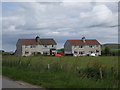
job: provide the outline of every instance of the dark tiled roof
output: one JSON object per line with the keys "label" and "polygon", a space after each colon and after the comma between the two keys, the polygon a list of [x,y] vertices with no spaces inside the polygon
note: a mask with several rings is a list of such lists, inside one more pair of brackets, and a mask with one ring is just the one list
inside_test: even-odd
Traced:
{"label": "dark tiled roof", "polygon": [[17,41],[21,43],[19,44],[26,45],[38,45],[36,44],[45,45],[56,45],[56,43],[54,39],[39,39],[40,42],[37,42],[36,39],[20,39]]}
{"label": "dark tiled roof", "polygon": [[81,40],[66,40],[72,45],[100,45],[100,43],[95,39],[87,39],[86,38],[85,43]]}
{"label": "dark tiled roof", "polygon": [[45,45],[49,44],[50,45],[56,45],[57,44],[54,39],[40,39],[41,44]]}

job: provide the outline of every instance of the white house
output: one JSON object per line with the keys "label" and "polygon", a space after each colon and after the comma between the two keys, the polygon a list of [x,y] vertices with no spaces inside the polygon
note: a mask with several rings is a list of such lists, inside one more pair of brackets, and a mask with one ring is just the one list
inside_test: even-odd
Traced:
{"label": "white house", "polygon": [[38,53],[43,54],[52,55],[56,53],[56,46],[57,44],[54,39],[49,39],[51,38],[45,39],[39,38],[38,36],[34,39],[20,39],[17,41],[15,55],[18,56],[32,56]]}
{"label": "white house", "polygon": [[65,44],[64,45],[64,50],[65,54],[69,54],[68,55],[70,54],[76,56],[84,56],[89,55],[94,53],[96,55],[101,55],[101,46],[99,42],[95,39],[86,39],[84,36],[82,39],[76,40],[67,40]]}

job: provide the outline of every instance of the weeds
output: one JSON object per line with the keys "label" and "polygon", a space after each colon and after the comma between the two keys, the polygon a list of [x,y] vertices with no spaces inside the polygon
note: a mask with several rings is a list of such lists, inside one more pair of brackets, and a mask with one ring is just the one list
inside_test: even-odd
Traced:
{"label": "weeds", "polygon": [[[82,58],[77,58],[70,57],[73,59],[71,61],[65,61],[68,59],[64,57],[63,58],[49,57],[41,56],[37,56],[35,57],[4,57],[3,60],[2,65],[3,63],[3,74],[19,80],[20,79],[34,84],[41,85],[45,87],[53,88],[58,87],[56,88],[65,87],[63,88],[67,87],[76,88],[74,87],[84,88],[88,87],[89,88],[106,88],[117,87],[118,83],[118,72],[117,67],[108,65],[109,64],[103,64],[103,61],[98,60],[96,61],[91,61],[91,58],[89,58],[89,62],[85,60],[87,57],[82,61]],[[86,66],[85,66],[81,63],[83,62],[86,63]],[[112,82],[114,82],[113,86],[111,83]],[[98,59],[96,57],[92,59]],[[111,82],[110,83],[109,81],[111,80]],[[95,84],[96,86],[92,85]],[[72,61],[74,59],[76,60]],[[103,85],[107,84],[106,85],[106,86]],[[117,66],[117,63],[116,64]]]}

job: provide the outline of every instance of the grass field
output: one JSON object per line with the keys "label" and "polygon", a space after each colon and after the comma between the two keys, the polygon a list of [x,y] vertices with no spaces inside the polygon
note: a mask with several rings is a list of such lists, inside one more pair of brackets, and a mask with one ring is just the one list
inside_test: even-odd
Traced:
{"label": "grass field", "polygon": [[46,56],[42,56],[24,57],[7,56],[3,56],[3,75],[7,76],[16,80],[20,80],[24,81],[47,88],[117,88],[119,80],[118,79],[118,57],[116,56],[109,56],[91,57],[72,57],[68,56],[62,57]]}

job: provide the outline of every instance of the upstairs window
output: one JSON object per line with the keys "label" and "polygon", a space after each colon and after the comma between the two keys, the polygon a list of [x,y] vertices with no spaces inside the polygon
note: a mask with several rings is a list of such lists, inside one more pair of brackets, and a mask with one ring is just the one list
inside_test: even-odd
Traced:
{"label": "upstairs window", "polygon": [[92,48],[95,46],[91,45],[88,47]]}
{"label": "upstairs window", "polygon": [[96,45],[96,47],[99,47],[99,45]]}
{"label": "upstairs window", "polygon": [[25,45],[25,48],[28,48],[29,46],[30,45]]}
{"label": "upstairs window", "polygon": [[51,46],[54,47],[54,45]]}
{"label": "upstairs window", "polygon": [[78,46],[74,45],[74,49],[75,48]]}
{"label": "upstairs window", "polygon": [[44,45],[44,47],[47,47],[47,45]]}
{"label": "upstairs window", "polygon": [[36,45],[31,45],[31,48],[36,48]]}

